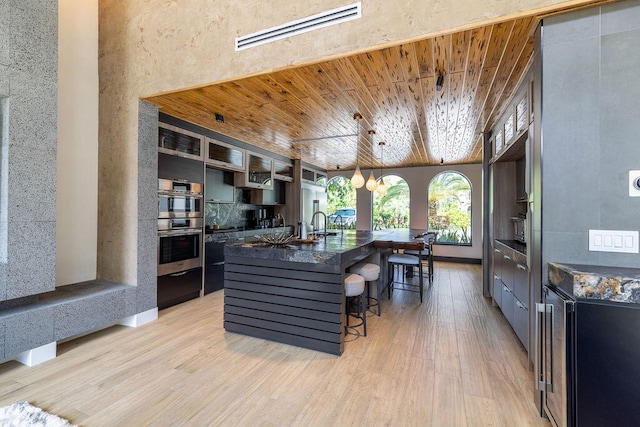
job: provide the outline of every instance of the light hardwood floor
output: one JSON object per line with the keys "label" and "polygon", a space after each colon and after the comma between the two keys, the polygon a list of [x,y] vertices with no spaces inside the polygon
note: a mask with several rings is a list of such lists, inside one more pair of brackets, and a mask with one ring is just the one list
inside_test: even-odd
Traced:
{"label": "light hardwood floor", "polygon": [[481,266],[436,262],[434,284],[427,291],[422,305],[416,293],[396,292],[391,301],[383,299],[382,316],[368,316],[368,336],[347,342],[344,354],[340,357],[229,333],[222,328],[223,300],[222,291],[161,311],[158,320],[136,329],[117,326],[59,345],[58,358],[30,368],[11,361],[0,366],[0,407],[22,399],[83,426],[211,426],[337,426],[549,426],[538,416],[533,403],[533,374],[526,369],[526,354],[497,308],[481,295]]}

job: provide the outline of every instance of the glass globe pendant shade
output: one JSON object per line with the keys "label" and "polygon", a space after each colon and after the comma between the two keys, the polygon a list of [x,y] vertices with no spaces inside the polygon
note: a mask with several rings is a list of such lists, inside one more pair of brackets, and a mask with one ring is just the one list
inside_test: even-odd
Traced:
{"label": "glass globe pendant shade", "polygon": [[372,191],[372,192],[375,191],[378,185],[378,184],[373,174],[373,171],[371,171],[367,182],[366,185],[367,190]]}
{"label": "glass globe pendant shade", "polygon": [[386,194],[387,190],[386,186],[382,178],[381,177],[380,182],[377,187],[376,190],[378,194],[382,195]]}
{"label": "glass globe pendant shade", "polygon": [[360,170],[359,165],[357,165],[354,173],[351,179],[351,184],[352,182],[353,187],[357,189],[362,187],[365,183],[365,180]]}

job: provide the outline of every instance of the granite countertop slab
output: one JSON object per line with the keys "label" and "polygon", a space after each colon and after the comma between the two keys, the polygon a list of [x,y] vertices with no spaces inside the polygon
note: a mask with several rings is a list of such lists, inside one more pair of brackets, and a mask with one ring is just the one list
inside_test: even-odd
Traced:
{"label": "granite countertop slab", "polygon": [[550,282],[577,298],[604,300],[616,302],[640,304],[640,269],[616,267],[581,265],[571,265],[555,263],[548,263],[548,276]]}
{"label": "granite countertop slab", "polygon": [[345,257],[349,258],[357,252],[388,233],[382,232],[376,232],[347,230],[342,234],[320,238],[316,243],[306,243],[294,242],[281,246],[273,246],[269,244],[260,242],[239,242],[225,246],[225,256],[234,256],[250,257],[283,261],[307,263],[323,263],[340,265]]}
{"label": "granite countertop slab", "polygon": [[287,226],[285,227],[250,229],[235,228],[229,229],[206,230],[205,238],[205,242],[225,241],[246,240],[254,240],[256,235],[260,235],[278,233],[285,231],[293,233],[293,226]]}

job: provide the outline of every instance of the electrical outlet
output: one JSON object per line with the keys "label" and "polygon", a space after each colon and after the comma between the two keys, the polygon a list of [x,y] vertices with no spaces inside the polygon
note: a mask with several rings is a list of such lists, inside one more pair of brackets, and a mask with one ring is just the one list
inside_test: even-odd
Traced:
{"label": "electrical outlet", "polygon": [[633,170],[629,172],[629,197],[640,197],[640,170]]}
{"label": "electrical outlet", "polygon": [[628,253],[639,253],[639,232],[637,231],[600,230],[589,230],[589,251],[611,252]]}

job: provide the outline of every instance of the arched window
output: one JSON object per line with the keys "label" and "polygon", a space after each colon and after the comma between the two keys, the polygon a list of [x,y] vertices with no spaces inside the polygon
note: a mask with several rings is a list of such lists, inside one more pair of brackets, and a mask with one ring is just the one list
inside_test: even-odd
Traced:
{"label": "arched window", "polygon": [[409,214],[410,210],[410,192],[409,187],[405,180],[396,175],[388,175],[383,178],[388,192],[382,195],[375,191],[373,193],[373,229],[378,230],[394,228],[409,228],[410,220]]}
{"label": "arched window", "polygon": [[344,228],[350,228],[355,229],[356,225],[356,191],[351,184],[349,179],[341,176],[337,176],[328,181],[327,186],[327,196],[328,228],[340,228],[340,224]]}
{"label": "arched window", "polygon": [[472,191],[470,181],[462,174],[452,171],[447,171],[437,175],[431,180],[428,190],[428,229],[438,231],[436,242],[461,245],[471,245],[471,215],[472,211],[471,202]]}

